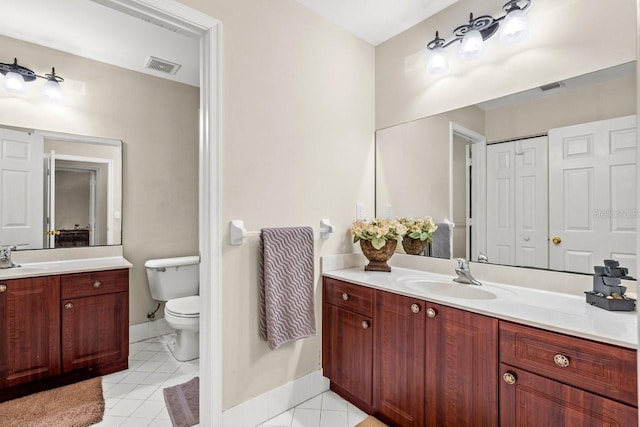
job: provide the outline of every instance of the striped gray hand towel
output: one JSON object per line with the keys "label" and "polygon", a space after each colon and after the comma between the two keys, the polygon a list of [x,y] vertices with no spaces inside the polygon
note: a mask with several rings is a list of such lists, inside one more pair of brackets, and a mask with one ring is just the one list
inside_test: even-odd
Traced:
{"label": "striped gray hand towel", "polygon": [[261,229],[259,256],[259,336],[268,343],[269,348],[273,350],[287,342],[316,335],[314,305],[314,244],[313,229],[309,227],[287,227]]}

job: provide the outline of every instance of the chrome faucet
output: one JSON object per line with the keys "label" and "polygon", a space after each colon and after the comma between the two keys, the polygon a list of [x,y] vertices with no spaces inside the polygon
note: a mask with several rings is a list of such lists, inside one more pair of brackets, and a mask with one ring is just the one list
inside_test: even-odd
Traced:
{"label": "chrome faucet", "polygon": [[11,259],[11,251],[17,249],[16,246],[7,246],[9,247],[4,247],[0,248],[0,269],[6,269],[11,268],[16,266]]}
{"label": "chrome faucet", "polygon": [[459,258],[455,260],[458,262],[458,266],[455,270],[458,277],[453,279],[455,281],[460,283],[476,285],[480,286],[481,282],[475,279],[471,274],[468,261],[464,259]]}

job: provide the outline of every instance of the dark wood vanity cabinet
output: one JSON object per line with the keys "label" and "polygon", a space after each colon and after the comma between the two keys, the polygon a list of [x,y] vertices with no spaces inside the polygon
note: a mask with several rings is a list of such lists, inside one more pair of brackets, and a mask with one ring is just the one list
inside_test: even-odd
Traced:
{"label": "dark wood vanity cabinet", "polygon": [[425,390],[426,426],[475,427],[498,426],[498,323],[497,319],[427,302],[426,307],[426,386]]}
{"label": "dark wood vanity cabinet", "polygon": [[[348,400],[392,426],[464,427],[489,426],[517,427],[522,426],[638,426],[636,351],[508,322],[470,312],[324,277],[323,330],[323,372],[331,381],[331,388]],[[368,327],[364,330],[361,322],[366,320]]]}
{"label": "dark wood vanity cabinet", "polygon": [[375,314],[374,319],[376,326],[375,340],[376,362],[374,366],[374,396],[376,416],[388,423],[404,426],[424,426],[425,356],[425,301],[381,291],[375,291]]}
{"label": "dark wood vanity cabinet", "polygon": [[96,369],[103,373],[107,370],[115,371],[126,368],[128,353],[128,270],[76,274],[63,276],[61,280],[62,356],[62,372],[68,372],[80,369]]}
{"label": "dark wood vanity cabinet", "polygon": [[502,426],[520,426],[531,425],[527,420],[534,419],[538,425],[621,426],[629,427],[638,425],[636,351],[506,322],[500,322],[500,417]]}
{"label": "dark wood vanity cabinet", "polygon": [[0,281],[0,390],[59,375],[61,371],[60,358],[60,314],[59,310],[60,292],[59,276],[51,276]]}
{"label": "dark wood vanity cabinet", "polygon": [[372,299],[373,291],[367,288],[342,282],[336,280],[325,278],[323,289],[323,325],[322,360],[324,375],[331,378],[331,389],[343,396],[366,412],[372,413],[373,393],[372,389],[373,371],[373,338],[375,325],[372,320]]}
{"label": "dark wood vanity cabinet", "polygon": [[92,377],[126,369],[128,360],[128,270],[119,270],[29,278],[0,281],[0,376],[0,402],[45,389]]}

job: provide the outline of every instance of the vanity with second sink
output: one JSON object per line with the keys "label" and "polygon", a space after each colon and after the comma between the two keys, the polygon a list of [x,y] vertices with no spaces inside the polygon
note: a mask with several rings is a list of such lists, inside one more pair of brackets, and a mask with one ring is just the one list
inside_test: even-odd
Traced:
{"label": "vanity with second sink", "polygon": [[128,365],[129,317],[129,269],[133,266],[122,257],[103,258],[31,264],[0,270],[0,381],[0,402],[49,388],[126,369]]}
{"label": "vanity with second sink", "polygon": [[390,274],[364,272],[361,267],[323,272],[323,371],[331,381],[331,389],[365,411],[394,426],[524,426],[535,420],[535,425],[637,425],[636,312],[614,313],[590,306],[577,296],[521,287],[487,283],[480,286],[457,284],[448,276],[394,267]]}

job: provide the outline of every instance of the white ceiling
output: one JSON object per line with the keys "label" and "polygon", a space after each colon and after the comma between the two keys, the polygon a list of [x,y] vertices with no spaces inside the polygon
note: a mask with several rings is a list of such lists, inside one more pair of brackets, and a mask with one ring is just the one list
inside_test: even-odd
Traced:
{"label": "white ceiling", "polygon": [[375,46],[391,38],[424,20],[458,1],[459,0],[295,0],[299,3],[342,28]]}
{"label": "white ceiling", "polygon": [[[180,33],[122,13],[88,0],[12,0],[2,2],[0,17],[0,34],[34,43],[113,65],[195,86],[199,85],[199,42]],[[176,75],[171,75],[144,68],[150,55],[182,65]],[[0,62],[12,62],[14,56],[20,57],[19,52],[11,52],[1,51]],[[64,69],[55,68],[57,72],[64,77]]]}
{"label": "white ceiling", "polygon": [[[132,16],[99,4],[105,0],[13,0],[2,2],[0,17],[0,34],[113,65],[195,86],[199,86],[199,48],[198,41],[170,27]],[[373,45],[378,44],[400,33],[459,0],[295,0],[304,6]],[[150,56],[182,65],[175,76],[144,68]],[[0,62],[10,63],[14,57],[20,58],[19,52],[7,52],[1,51]],[[64,70],[57,68],[57,72],[64,77]]]}

